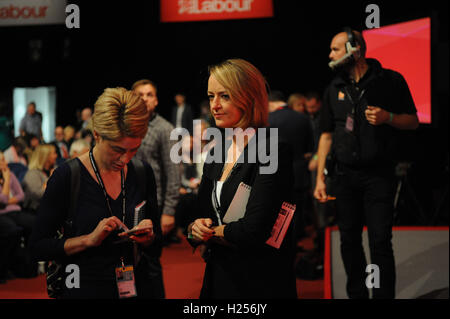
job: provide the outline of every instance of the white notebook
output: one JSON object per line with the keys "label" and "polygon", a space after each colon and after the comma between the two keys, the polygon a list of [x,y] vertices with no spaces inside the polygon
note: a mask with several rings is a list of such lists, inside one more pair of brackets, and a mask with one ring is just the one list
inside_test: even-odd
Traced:
{"label": "white notebook", "polygon": [[241,182],[238,187],[238,188],[228,209],[223,219],[224,223],[229,223],[240,219],[244,216],[251,189],[251,186],[245,184]]}

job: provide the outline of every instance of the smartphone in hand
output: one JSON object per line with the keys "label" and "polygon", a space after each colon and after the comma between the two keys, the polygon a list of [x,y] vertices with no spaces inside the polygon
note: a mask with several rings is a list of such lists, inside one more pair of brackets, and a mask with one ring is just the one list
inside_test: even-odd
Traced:
{"label": "smartphone in hand", "polygon": [[134,228],[130,230],[120,233],[119,236],[142,236],[152,232],[153,228],[151,227],[143,227],[141,228]]}

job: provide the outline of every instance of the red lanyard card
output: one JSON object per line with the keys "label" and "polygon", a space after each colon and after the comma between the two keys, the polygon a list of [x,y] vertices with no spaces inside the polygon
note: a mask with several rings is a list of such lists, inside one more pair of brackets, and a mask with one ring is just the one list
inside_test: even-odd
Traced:
{"label": "red lanyard card", "polygon": [[137,295],[136,291],[134,275],[133,266],[125,266],[123,267],[118,267],[115,269],[116,275],[116,280],[118,288],[119,298],[125,298],[136,297]]}

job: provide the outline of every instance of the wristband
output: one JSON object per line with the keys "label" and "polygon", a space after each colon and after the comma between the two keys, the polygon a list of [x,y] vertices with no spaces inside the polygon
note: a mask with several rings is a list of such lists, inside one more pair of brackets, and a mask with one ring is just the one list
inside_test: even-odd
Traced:
{"label": "wristband", "polygon": [[391,111],[389,114],[390,114],[389,121],[389,123],[392,123],[394,115]]}
{"label": "wristband", "polygon": [[318,159],[318,155],[316,153],[313,157],[313,160],[317,160]]}

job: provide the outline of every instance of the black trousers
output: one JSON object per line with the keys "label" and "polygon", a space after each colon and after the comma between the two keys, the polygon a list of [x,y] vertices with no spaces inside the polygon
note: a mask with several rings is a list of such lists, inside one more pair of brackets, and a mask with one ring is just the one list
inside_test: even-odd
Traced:
{"label": "black trousers", "polygon": [[394,172],[392,168],[385,168],[355,169],[344,167],[340,165],[336,173],[333,189],[336,196],[337,223],[339,228],[341,240],[341,253],[347,277],[346,287],[349,298],[368,298],[369,296],[366,280],[369,274],[365,272],[367,264],[362,244],[362,234],[363,226],[367,224],[371,263],[379,266],[379,288],[372,288],[373,298],[395,298],[395,283],[396,277],[394,255],[392,247],[393,206],[394,190]]}

